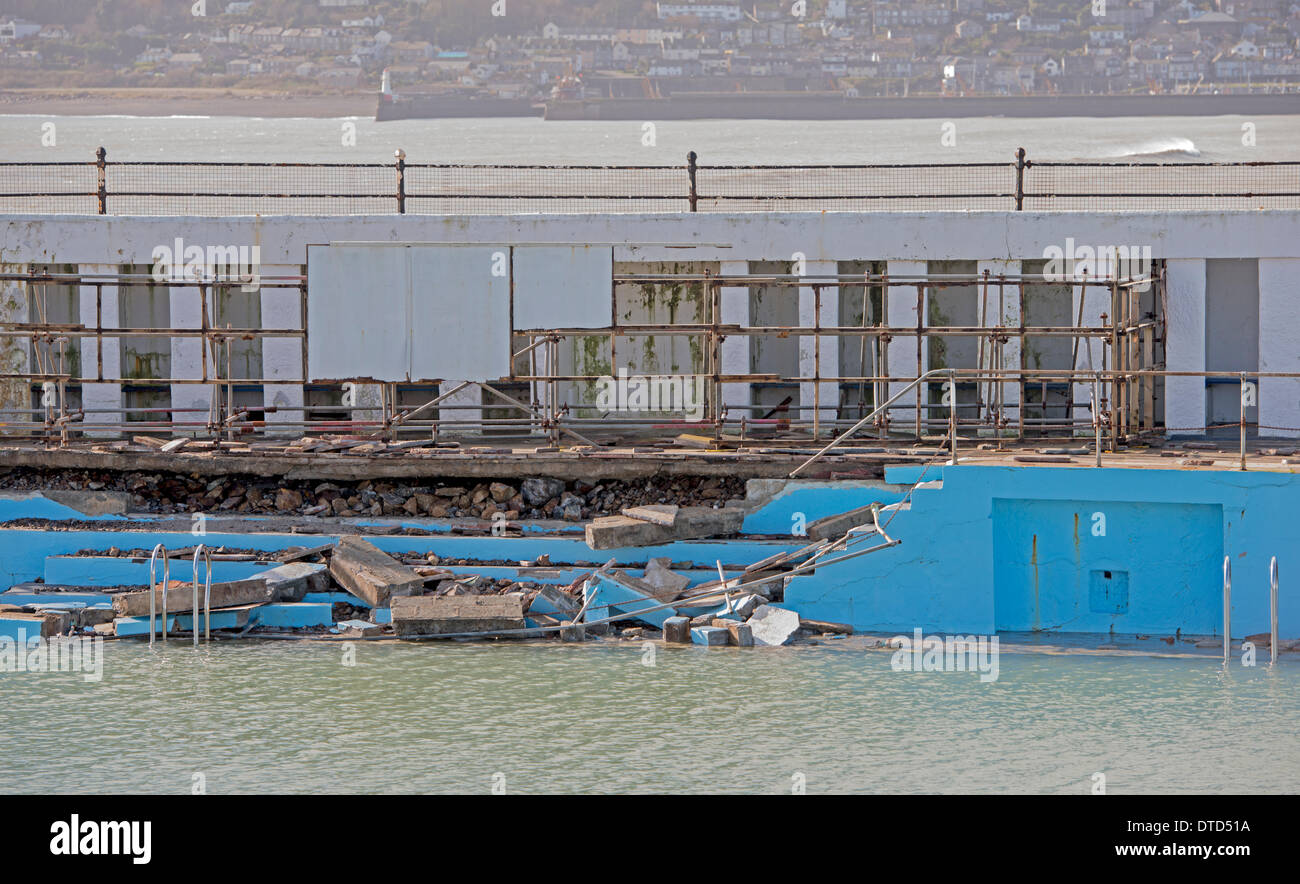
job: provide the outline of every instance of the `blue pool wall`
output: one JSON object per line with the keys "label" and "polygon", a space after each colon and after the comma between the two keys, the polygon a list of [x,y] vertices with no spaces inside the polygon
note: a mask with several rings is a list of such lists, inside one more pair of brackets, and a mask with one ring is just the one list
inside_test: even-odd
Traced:
{"label": "blue pool wall", "polygon": [[[1281,573],[1279,628],[1284,637],[1300,637],[1300,528],[1300,477],[1280,472],[931,465],[888,469],[884,481],[790,482],[745,516],[744,533],[775,537],[674,543],[658,547],[597,552],[589,549],[578,535],[500,537],[451,535],[445,523],[373,520],[378,524],[407,524],[442,532],[431,536],[375,535],[368,538],[384,551],[436,552],[440,557],[528,562],[544,554],[569,578],[577,561],[601,564],[611,559],[632,568],[658,555],[696,564],[692,582],[703,582],[717,561],[738,567],[808,542],[789,533],[804,523],[873,502],[897,504],[920,479],[905,508],[886,511],[887,531],[900,545],[790,580],[784,603],[807,618],[849,623],[860,630],[992,633],[1006,631],[1219,635],[1222,629],[1222,561],[1227,554],[1233,567],[1232,633],[1237,637],[1268,631],[1268,563],[1276,555]],[[112,532],[111,516],[100,531],[47,531],[0,528],[0,589],[77,566],[47,559],[89,548],[184,548],[199,541],[188,532]],[[217,529],[231,523],[211,518],[204,543],[270,551],[336,540],[328,534],[239,534]],[[87,519],[60,504],[30,497],[0,499],[0,518]],[[188,564],[172,577],[188,578]]]}
{"label": "blue pool wall", "polygon": [[[805,617],[850,623],[862,630],[994,633],[1006,631],[1222,635],[1222,567],[1225,554],[1232,563],[1232,633],[1237,637],[1269,631],[1269,559],[1276,555],[1280,568],[1279,629],[1282,636],[1300,637],[1300,478],[1290,473],[1132,469],[1094,469],[958,465],[941,467],[942,487],[917,487],[907,507],[889,517],[887,532],[901,544],[789,582],[785,602]],[[887,470],[886,480],[895,485],[913,482],[920,472],[911,467]]]}

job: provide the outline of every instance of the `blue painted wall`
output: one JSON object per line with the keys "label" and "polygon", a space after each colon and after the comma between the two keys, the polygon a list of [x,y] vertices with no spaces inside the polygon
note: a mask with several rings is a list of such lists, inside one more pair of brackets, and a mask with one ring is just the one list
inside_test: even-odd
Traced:
{"label": "blue painted wall", "polygon": [[[806,617],[851,623],[858,629],[907,632],[913,629],[968,632],[1031,631],[1218,634],[1222,628],[1222,563],[1225,553],[1233,561],[1233,635],[1240,636],[1268,631],[1268,564],[1277,555],[1281,576],[1279,619],[1282,636],[1300,636],[1300,519],[1300,475],[1266,472],[1095,469],[961,465],[942,467],[942,487],[920,487],[890,519],[887,530],[901,545],[791,580],[785,602]],[[912,468],[887,471],[891,484],[915,480],[919,471]],[[1104,533],[1094,533],[1095,513],[1105,518]]]}

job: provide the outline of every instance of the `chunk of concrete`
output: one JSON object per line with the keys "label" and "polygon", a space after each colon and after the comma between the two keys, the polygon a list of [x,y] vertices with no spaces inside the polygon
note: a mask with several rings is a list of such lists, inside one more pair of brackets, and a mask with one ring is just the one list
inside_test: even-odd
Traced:
{"label": "chunk of concrete", "polygon": [[341,539],[331,557],[330,574],[342,587],[372,607],[387,607],[392,597],[420,595],[424,587],[424,578],[408,567],[402,565],[367,541],[356,536],[348,536]]}
{"label": "chunk of concrete", "polygon": [[725,646],[730,643],[730,635],[727,629],[713,626],[694,627],[690,631],[692,643],[710,647]]}
{"label": "chunk of concrete", "polygon": [[675,505],[647,505],[621,509],[621,514],[627,517],[666,527],[674,527],[680,508]]}
{"label": "chunk of concrete", "polygon": [[724,619],[715,619],[712,626],[723,628],[728,631],[732,644],[741,647],[752,647],[754,643],[752,628],[748,623]]}
{"label": "chunk of concrete", "polygon": [[725,601],[722,607],[722,612],[742,621],[747,620],[758,608],[766,603],[766,599],[756,594],[744,594],[731,597],[729,612]]}
{"label": "chunk of concrete", "polygon": [[794,636],[800,628],[800,618],[796,612],[769,605],[761,605],[747,621],[751,629],[755,644],[767,646],[779,646],[787,644]]}
{"label": "chunk of concrete", "polygon": [[[208,594],[210,606],[212,610],[247,605],[271,602],[272,591],[266,581],[260,578],[249,578],[242,580],[213,583]],[[112,600],[113,609],[119,617],[148,617],[150,610],[150,590],[116,594]],[[166,591],[167,609],[169,615],[189,612],[193,609],[194,595],[192,584],[173,580]],[[162,611],[162,588],[155,590],[155,613],[160,616]],[[201,610],[204,604],[205,587],[200,583],[198,603]]]}
{"label": "chunk of concrete", "polygon": [[806,526],[807,537],[812,540],[836,540],[844,536],[850,529],[864,525],[875,524],[873,512],[878,505],[872,504],[849,511],[819,519]]}
{"label": "chunk of concrete", "polygon": [[611,617],[625,616],[662,629],[665,621],[677,613],[673,608],[661,606],[661,601],[649,593],[643,584],[619,572],[595,574],[589,583],[588,615],[592,620],[605,619],[601,616],[594,616],[593,612],[606,607]]}
{"label": "chunk of concrete", "polygon": [[307,592],[323,592],[329,590],[330,580],[328,570],[325,565],[294,562],[281,565],[255,574],[254,578],[264,579],[272,592],[272,602],[302,602]]}
{"label": "chunk of concrete", "polygon": [[686,644],[691,642],[690,628],[690,619],[682,616],[671,616],[664,621],[663,632],[663,638],[666,643]]}
{"label": "chunk of concrete", "polygon": [[341,621],[337,625],[341,631],[351,635],[366,637],[383,634],[383,625],[372,623],[368,621],[353,619],[351,620]]}
{"label": "chunk of concrete", "polygon": [[801,627],[807,629],[822,633],[849,635],[853,634],[854,630],[852,625],[827,621],[801,619]]}
{"label": "chunk of concrete", "polygon": [[393,628],[398,636],[441,635],[460,633],[486,633],[522,630],[526,627],[523,609],[523,599],[519,594],[512,593],[499,596],[452,596],[448,597],[402,596],[393,598],[391,607]]}
{"label": "chunk of concrete", "polygon": [[565,619],[572,620],[580,608],[580,603],[574,598],[556,586],[544,585],[537,593],[530,604],[528,610],[529,614],[545,614],[559,617]]}
{"label": "chunk of concrete", "polygon": [[669,601],[677,598],[690,585],[690,578],[670,570],[671,558],[663,557],[648,560],[642,579],[645,584],[649,586],[654,595],[664,601]]}
{"label": "chunk of concrete", "polygon": [[740,531],[745,513],[742,508],[680,507],[671,528],[627,516],[602,517],[589,522],[584,530],[588,547],[599,550],[659,545],[673,541],[734,534]]}

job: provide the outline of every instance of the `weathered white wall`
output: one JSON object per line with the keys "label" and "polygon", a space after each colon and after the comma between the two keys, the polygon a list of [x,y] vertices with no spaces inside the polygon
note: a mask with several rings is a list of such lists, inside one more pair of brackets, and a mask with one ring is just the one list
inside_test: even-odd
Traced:
{"label": "weathered white wall", "polygon": [[[1169,259],[1166,271],[1167,303],[1166,321],[1167,327],[1166,366],[1169,371],[1205,371],[1206,270],[1204,259]],[[1200,377],[1166,377],[1165,382],[1165,421],[1169,435],[1200,435],[1206,422],[1206,400],[1204,379]]]}
{"label": "weathered white wall", "polygon": [[[82,285],[78,293],[80,321],[82,325],[94,328],[98,314],[104,328],[120,328],[120,312],[117,286],[102,285],[97,310],[95,285]],[[122,384],[82,382],[82,408],[88,412],[100,409],[117,410],[122,406]],[[80,341],[81,377],[93,379],[99,375],[99,342],[91,336]],[[103,377],[120,377],[121,359],[120,339],[104,337],[102,359]],[[116,265],[82,265],[81,272],[113,274],[119,270]],[[106,423],[120,423],[125,416],[120,413],[92,414],[91,420]]]}
{"label": "weathered white wall", "polygon": [[[1041,259],[1049,246],[1064,248],[1067,239],[1100,248],[1113,245],[1150,246],[1152,258],[1171,260],[1170,367],[1203,368],[1205,338],[1205,258],[1260,258],[1260,359],[1272,366],[1289,363],[1300,349],[1300,332],[1285,306],[1295,291],[1289,263],[1300,258],[1300,211],[1274,210],[1255,212],[1111,213],[958,212],[874,213],[784,213],[599,215],[242,217],[202,218],[67,216],[11,216],[0,222],[0,254],[18,266],[33,263],[150,263],[154,247],[182,236],[187,244],[260,246],[263,266],[305,264],[307,243],[366,241],[497,244],[614,242],[614,261],[685,261],[736,262],[788,260],[793,250],[802,252],[809,263],[885,259],[892,271],[909,266],[920,273],[931,260],[1011,261]],[[1204,387],[1201,379],[1169,379],[1166,389],[1166,419],[1170,426],[1204,425]],[[172,370],[175,375],[198,376],[198,341],[172,343]],[[172,292],[173,324],[197,326],[197,300],[191,291]],[[915,350],[899,340],[891,348],[889,371],[910,376],[915,370]],[[915,326],[915,307],[891,300],[888,324]],[[174,404],[192,401],[207,407],[206,389],[179,385],[173,389]],[[1300,397],[1274,392],[1268,413],[1300,409]],[[269,378],[284,365],[287,353],[276,346],[262,352]],[[728,321],[739,317],[739,294],[723,298]],[[731,365],[741,344],[728,341],[723,358]],[[733,387],[724,395],[736,405],[743,401],[744,391]],[[267,387],[268,403],[284,391]],[[1262,423],[1286,424],[1282,418],[1264,418]],[[1086,322],[1098,311],[1086,303]]]}
{"label": "weathered white wall", "polygon": [[[1300,258],[1285,259],[1260,259],[1259,264],[1259,368],[1261,372],[1300,372]],[[1260,380],[1259,414],[1260,436],[1300,436],[1300,379],[1266,378]]]}

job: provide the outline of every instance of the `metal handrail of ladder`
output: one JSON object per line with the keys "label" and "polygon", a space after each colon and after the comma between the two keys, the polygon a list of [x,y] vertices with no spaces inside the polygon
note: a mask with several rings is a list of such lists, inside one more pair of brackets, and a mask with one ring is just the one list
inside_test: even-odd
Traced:
{"label": "metal handrail of ladder", "polygon": [[161,640],[165,644],[167,635],[167,592],[170,584],[169,573],[169,558],[163,544],[158,543],[151,552],[149,568],[150,602],[149,645],[153,647],[155,639],[154,633],[156,620],[157,588],[155,581],[155,563],[161,551],[163,564],[163,577],[161,601],[162,613]]}
{"label": "metal handrail of ladder", "polygon": [[210,552],[204,544],[200,544],[195,550],[193,558],[193,585],[192,620],[193,644],[196,649],[199,643],[198,630],[198,614],[199,560],[201,554],[206,564],[206,570],[204,600],[204,641],[210,641],[210,592],[212,579],[212,561]]}

